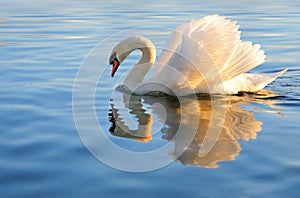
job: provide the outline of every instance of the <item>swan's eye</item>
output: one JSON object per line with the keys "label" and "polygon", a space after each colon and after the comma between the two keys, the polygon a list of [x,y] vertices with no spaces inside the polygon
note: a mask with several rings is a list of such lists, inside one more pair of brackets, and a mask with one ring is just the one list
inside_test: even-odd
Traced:
{"label": "swan's eye", "polygon": [[118,61],[117,54],[115,51],[114,53],[112,53],[109,59],[109,63],[112,64],[113,64],[113,62],[116,58]]}

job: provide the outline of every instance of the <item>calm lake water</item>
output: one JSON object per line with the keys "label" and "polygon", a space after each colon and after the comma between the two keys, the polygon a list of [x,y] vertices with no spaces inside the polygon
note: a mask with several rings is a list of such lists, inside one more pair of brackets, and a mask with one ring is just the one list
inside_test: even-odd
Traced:
{"label": "calm lake water", "polygon": [[[152,1],[148,5],[141,1],[57,1],[41,1],[33,0],[25,1],[5,0],[0,2],[0,74],[0,114],[1,118],[0,169],[0,197],[7,197],[140,197],[168,196],[177,197],[296,197],[300,195],[300,154],[299,150],[300,140],[299,124],[300,114],[300,25],[300,3],[296,1],[209,1]],[[243,40],[250,40],[263,46],[267,56],[267,62],[252,70],[256,72],[267,73],[289,68],[289,72],[265,88],[277,93],[277,96],[265,98],[265,94],[252,96],[248,95],[216,100],[223,102],[222,108],[215,108],[215,115],[224,115],[224,125],[214,147],[202,158],[198,152],[203,141],[212,114],[211,99],[182,99],[184,105],[180,108],[177,100],[170,98],[133,97],[130,106],[124,105],[127,96],[120,92],[114,92],[116,99],[110,102],[112,90],[117,80],[111,79],[108,64],[109,52],[118,40],[135,33],[141,33],[150,38],[158,47],[162,47],[169,35],[170,30],[187,21],[216,13],[238,21],[241,26]],[[197,130],[196,135],[185,153],[174,162],[153,171],[136,173],[117,170],[96,159],[84,144],[84,137],[79,134],[74,121],[72,106],[73,83],[81,64],[88,65],[88,61],[82,62],[87,54],[98,45],[94,52],[100,57],[89,56],[93,61],[95,71],[103,70],[103,75],[98,79],[95,94],[95,113],[105,136],[121,148],[138,152],[146,152],[170,144],[166,152],[161,153],[159,160],[172,161],[177,151],[182,149],[181,140],[172,139],[177,128],[180,116],[187,116],[185,126]],[[133,123],[120,119],[133,133],[144,132],[152,128],[154,135],[144,134],[145,138],[135,138],[125,133],[111,122],[110,112],[115,116],[129,115]],[[138,60],[140,54],[136,53],[129,58],[118,72],[118,78]],[[103,149],[104,142],[96,139],[93,146],[102,148],[99,153],[105,157],[116,156],[109,148]],[[101,133],[89,122],[91,118],[87,115],[82,123],[91,134]],[[142,159],[128,164],[116,163],[114,167],[124,167],[147,162]],[[198,105],[202,112],[199,119],[190,109]],[[199,128],[193,126],[195,120],[199,122]],[[135,127],[142,122],[144,128]],[[162,113],[159,105],[166,107]],[[80,105],[86,102],[83,96]],[[122,162],[126,156],[119,156]]]}

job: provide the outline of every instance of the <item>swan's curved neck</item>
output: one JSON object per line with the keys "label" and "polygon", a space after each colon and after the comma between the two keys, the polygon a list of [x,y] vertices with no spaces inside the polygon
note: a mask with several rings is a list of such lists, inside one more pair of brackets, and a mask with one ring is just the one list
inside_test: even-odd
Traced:
{"label": "swan's curved neck", "polygon": [[135,50],[138,49],[142,52],[142,55],[138,63],[132,67],[132,68],[128,74],[124,81],[125,86],[131,90],[132,91],[133,91],[142,84],[145,76],[151,67],[154,63],[155,62],[156,52],[155,48],[153,44],[150,40],[140,36],[136,36],[138,37],[132,37],[130,41],[127,45],[129,48],[129,53],[130,53]]}

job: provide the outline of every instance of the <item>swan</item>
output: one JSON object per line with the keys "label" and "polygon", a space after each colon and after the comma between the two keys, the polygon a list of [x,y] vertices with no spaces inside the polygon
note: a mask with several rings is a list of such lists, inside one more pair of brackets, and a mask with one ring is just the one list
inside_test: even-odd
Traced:
{"label": "swan", "polygon": [[[154,44],[148,39],[142,36],[133,36],[122,41],[114,47],[109,58],[109,62],[112,66],[111,76],[113,77],[121,63],[127,58],[132,51],[139,49],[142,53],[141,57],[137,64],[133,66],[125,78],[123,87],[138,95],[146,95],[155,92],[160,92],[171,95],[183,96],[195,93],[224,94],[236,94],[240,92],[255,92],[260,90],[287,71],[286,69],[276,73],[266,74],[245,73],[253,68],[265,62],[266,55],[259,44],[253,44],[249,41],[244,42],[240,39],[241,33],[236,22],[219,15],[210,15],[200,19],[191,21],[180,26],[175,29],[166,45],[155,63],[156,56],[156,52]],[[143,79],[154,64],[155,66],[153,73],[148,79]]]}

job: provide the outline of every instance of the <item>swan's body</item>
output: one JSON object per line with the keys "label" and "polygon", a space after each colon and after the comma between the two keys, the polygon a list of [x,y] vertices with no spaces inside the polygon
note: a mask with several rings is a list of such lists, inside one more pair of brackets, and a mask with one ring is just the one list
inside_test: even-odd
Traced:
{"label": "swan's body", "polygon": [[266,57],[258,44],[254,45],[250,42],[241,42],[240,37],[241,32],[237,30],[239,27],[236,23],[217,15],[212,15],[182,25],[175,30],[165,48],[158,58],[153,74],[147,81],[143,79],[155,61],[156,53],[155,48],[152,42],[144,37],[138,36],[131,37],[119,43],[113,50],[110,59],[110,63],[113,64],[112,77],[122,61],[134,50],[138,49],[142,51],[142,56],[138,63],[133,67],[125,79],[124,84],[127,88],[137,94],[142,95],[157,91],[166,93],[172,95],[184,96],[194,93],[211,93],[236,94],[241,91],[248,92],[254,92],[262,89],[272,81],[286,72],[286,70],[272,74],[263,74],[244,73],[264,62]]}

